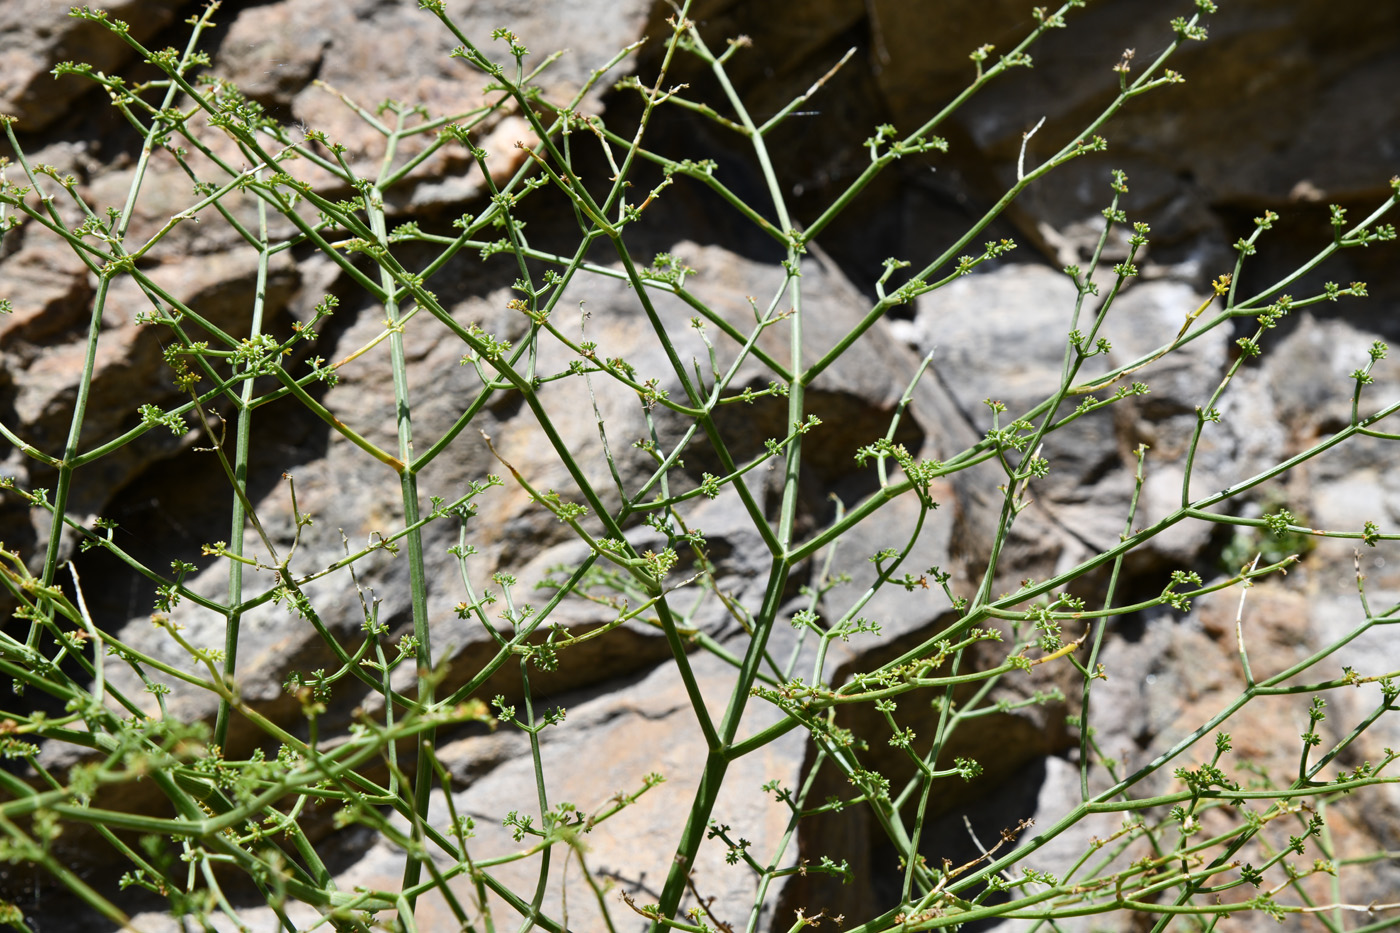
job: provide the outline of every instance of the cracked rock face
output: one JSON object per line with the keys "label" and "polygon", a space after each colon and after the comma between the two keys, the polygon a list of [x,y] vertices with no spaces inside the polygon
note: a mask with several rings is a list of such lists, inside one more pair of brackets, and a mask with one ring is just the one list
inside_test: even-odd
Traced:
{"label": "cracked rock face", "polygon": [[[1237,0],[1207,43],[1173,62],[1189,79],[1105,126],[1112,148],[1034,186],[985,234],[1018,239],[1019,250],[897,310],[808,388],[809,407],[824,423],[807,450],[812,481],[800,491],[799,531],[812,534],[875,488],[852,454],[883,435],[924,354],[933,356],[894,438],[920,458],[948,458],[992,429],[988,398],[1021,412],[1057,387],[1078,291],[1062,265],[1092,266],[1114,166],[1129,172],[1128,213],[1152,225],[1153,245],[1099,333],[1113,343],[1097,373],[1141,359],[1175,334],[1266,206],[1285,215],[1245,274],[1254,289],[1281,277],[1327,237],[1327,201],[1361,214],[1384,197],[1400,146],[1400,102],[1370,90],[1400,82],[1400,5]],[[1169,33],[1157,0],[1105,0],[1035,50],[1036,69],[1006,77],[941,128],[951,151],[902,161],[821,237],[804,267],[807,359],[832,348],[868,311],[886,256],[927,264],[1003,194],[1029,129],[1027,159],[1043,158],[1111,99],[1122,48],[1143,66]],[[1007,49],[1030,27],[1022,3],[953,1],[931,16],[900,0],[818,0],[800,5],[710,0],[691,8],[713,48],[742,33],[753,41],[732,60],[735,85],[760,114],[773,113],[855,47],[849,63],[770,141],[800,222],[809,222],[869,164],[860,142],[886,121],[908,131],[939,110],[971,77],[967,53],[985,42]],[[1385,543],[1354,559],[1352,542],[1323,540],[1285,580],[1201,599],[1192,612],[1141,612],[1108,622],[1094,712],[1101,748],[1132,770],[1219,710],[1240,690],[1236,647],[1243,631],[1257,672],[1284,670],[1356,624],[1358,568],[1374,607],[1400,599],[1400,551]],[[578,857],[640,903],[655,901],[706,752],[660,631],[632,621],[530,681],[538,704],[568,709],[567,727],[548,733],[541,754],[558,792],[586,809],[639,789],[650,772],[667,775]],[[348,107],[392,98],[446,116],[478,105],[487,81],[450,55],[455,40],[411,3],[283,1],[224,5],[213,69],[281,119],[344,142],[352,166],[374,169],[377,137]],[[1051,576],[1120,540],[1135,495],[1139,528],[1179,507],[1196,415],[1235,360],[1244,320],[1133,374],[1151,390],[1053,435],[1041,454],[1052,465],[1007,545],[995,591]],[[1372,283],[1367,303],[1314,305],[1287,318],[1238,376],[1196,451],[1189,496],[1236,485],[1348,424],[1356,369],[1374,341],[1400,339],[1400,284],[1376,249],[1343,254],[1326,277]],[[62,60],[81,60],[133,80],[149,78],[124,45],[46,3],[0,4],[0,100],[31,157],[72,175],[99,207],[121,206],[140,144],[87,83],[47,74]],[[14,306],[0,321],[0,422],[54,457],[63,451],[98,281],[60,241],[29,224],[0,240],[0,294]],[[248,489],[275,545],[327,565],[401,523],[398,480],[290,400],[260,411]],[[1078,800],[1077,680],[1039,668],[950,753],[982,761],[986,774],[941,803],[926,853],[977,856],[961,814],[985,841],[1023,817],[1050,823]],[[228,535],[227,482],[195,424],[186,434],[157,430],[86,467],[69,513],[118,521],[126,550],[152,567],[196,559],[192,589],[217,597],[226,578],[198,549]],[[770,243],[679,183],[653,209],[637,254],[668,251],[696,270],[695,292],[736,325],[753,318],[748,296],[771,294],[785,274]],[[551,99],[570,99],[593,69],[645,34],[665,35],[666,4],[580,2],[449,3],[461,30],[476,37],[507,23],[534,53],[570,48],[543,83]],[[1365,438],[1307,463],[1237,501],[1237,513],[1253,517],[1285,506],[1318,528],[1400,523],[1393,441]],[[794,875],[770,892],[756,928],[788,929],[794,909],[869,916],[898,897],[898,869],[873,822],[854,810],[802,824],[798,857],[848,859],[856,885]],[[108,300],[81,447],[132,429],[142,405],[177,401],[158,332],[136,318],[148,300],[127,284]],[[248,333],[256,256],[226,225],[181,223],[149,258],[151,279],[230,334]],[[513,847],[500,815],[535,808],[533,768],[522,736],[467,727],[440,735],[436,758],[453,778],[455,809],[477,820],[481,852]],[[489,179],[461,147],[428,157],[388,199],[391,221],[444,229],[520,166],[529,124],[510,114],[483,128]],[[938,482],[909,566],[946,568],[958,594],[977,586],[999,516],[1003,473],[984,465]],[[472,524],[478,573],[511,572],[524,593],[585,549],[517,485],[484,493]],[[365,349],[382,330],[383,309],[362,298],[332,262],[283,253],[262,286],[269,329],[284,336],[328,293],[345,299],[314,352],[337,361]],[[516,398],[492,405],[420,478],[425,494],[452,497],[506,462],[545,489],[568,483]],[[305,727],[287,678],[335,663],[320,637],[270,602],[243,619],[238,687],[262,714],[288,728]],[[579,461],[595,480],[609,475],[598,419],[608,426],[620,475],[631,483],[654,465],[629,443],[649,430],[635,397],[600,385],[594,399],[563,382],[541,391]],[[734,765],[714,817],[765,849],[785,833],[787,814],[760,785],[799,785],[815,753],[797,731]],[[1174,569],[1217,580],[1260,541],[1199,523],[1164,533],[1126,562],[1121,603],[1153,598]],[[410,631],[407,563],[385,552],[309,587],[334,638],[355,638],[371,591],[394,640]],[[827,665],[844,676],[897,656],[948,623],[941,594],[887,588],[861,610],[884,630],[834,645]],[[440,328],[407,327],[408,381],[434,390],[413,415],[420,437],[445,435],[479,389],[456,340]],[[72,549],[95,618],[134,646],[172,663],[188,663],[149,623],[152,591],[102,555]],[[431,525],[428,605],[449,685],[481,669],[497,642],[459,620],[455,533]],[[567,295],[560,308],[587,307],[586,333],[653,377],[670,373],[621,281],[597,278]],[[461,255],[431,283],[455,319],[516,340],[524,324],[505,309],[515,269]],[[732,496],[698,511],[723,590],[745,604],[760,599],[770,554]],[[658,111],[650,139],[659,151],[717,160],[726,186],[756,200],[764,182],[737,139]],[[394,445],[393,396],[378,366],[351,367],[318,400],[372,442]],[[402,853],[321,813],[306,818],[331,849],[341,887],[398,879]],[[843,542],[853,581],[823,599],[823,616],[839,618],[876,574],[867,557],[921,519],[905,498]],[[702,850],[696,891],[725,923],[745,924],[755,888],[716,845]],[[143,240],[193,202],[188,180],[169,156],[156,154],[130,232]],[[1226,725],[1254,761],[1287,769],[1302,727],[1262,705]],[[0,886],[44,933],[103,927],[14,872]],[[1398,846],[1400,797],[1379,792],[1371,809],[1346,815],[1339,851]],[[718,425],[740,454],[785,431],[786,407],[773,398],[723,412]],[[197,5],[169,0],[109,6],[149,46],[169,44]],[[585,930],[601,922],[574,865],[559,863],[550,908]],[[40,555],[47,522],[10,495],[0,501],[0,541]],[[1333,660],[1369,674],[1400,667],[1390,640],[1352,642]],[[112,888],[117,861],[81,839],[67,852],[87,880]],[[636,101],[599,84],[583,95],[578,110],[625,123]],[[48,486],[54,472],[2,442],[3,472],[27,488]],[[335,697],[320,727],[341,734],[377,697],[366,689]],[[695,655],[700,692],[719,709],[734,681],[728,664]],[[747,637],[732,615],[717,611],[692,623],[731,651]],[[193,641],[217,645],[223,629],[190,606],[174,613]],[[574,218],[532,216],[536,243],[569,243]],[[578,632],[612,615],[583,604],[563,606],[555,620]],[[522,680],[508,664],[478,694],[520,701]],[[1373,369],[1375,399],[1400,391],[1400,364],[1386,358]],[[1395,871],[1383,862],[1350,901],[1393,892]],[[173,695],[180,716],[212,718],[208,694]],[[711,91],[700,65],[686,59],[667,80]],[[661,45],[653,38],[623,68],[654,75]],[[910,702],[900,724],[931,733],[938,713]],[[157,808],[154,789],[136,784],[112,807]],[[1400,746],[1400,727],[1382,719],[1365,747]],[[844,726],[883,739],[884,720],[852,713]],[[774,710],[753,702],[741,736],[774,722]],[[1332,710],[1339,731],[1375,698],[1358,690],[1353,707]],[[241,222],[257,224],[253,199],[233,195],[226,205]],[[1124,245],[1109,242],[1096,277],[1107,284]],[[435,903],[419,927],[447,928],[452,914]],[[235,727],[229,748],[246,754],[260,736]],[[1019,707],[1019,700],[1059,689],[1068,700]],[[72,749],[43,748],[47,765],[72,764]],[[176,928],[154,912],[137,918],[139,929]],[[785,355],[787,334],[772,333],[759,346]],[[749,487],[761,501],[776,480],[756,474]],[[791,653],[794,635],[780,630],[770,650]],[[698,451],[685,475],[717,471]],[[678,349],[685,359],[706,353],[697,337]],[[757,367],[735,385],[765,386]],[[298,513],[317,517],[298,539]]]}

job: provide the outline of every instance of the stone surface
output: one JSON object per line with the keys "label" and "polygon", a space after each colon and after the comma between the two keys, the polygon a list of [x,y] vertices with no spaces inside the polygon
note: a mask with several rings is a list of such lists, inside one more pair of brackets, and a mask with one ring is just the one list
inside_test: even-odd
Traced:
{"label": "stone surface", "polygon": [[[93,86],[70,75],[55,81],[49,72],[61,62],[86,63],[108,74],[117,73],[133,59],[135,52],[110,31],[96,24],[69,16],[70,5],[40,0],[36,2],[10,4],[0,11],[0,89],[0,111],[20,117],[28,131],[42,130],[69,112],[76,101],[94,90]],[[173,20],[184,5],[180,0],[119,1],[103,6],[112,18],[129,21],[131,38],[146,43]]]}

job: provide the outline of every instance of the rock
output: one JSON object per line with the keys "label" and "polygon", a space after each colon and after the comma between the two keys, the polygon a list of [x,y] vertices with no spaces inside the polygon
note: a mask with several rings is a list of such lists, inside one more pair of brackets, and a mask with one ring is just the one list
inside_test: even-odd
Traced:
{"label": "rock", "polygon": [[[113,75],[132,61],[134,50],[107,29],[95,23],[71,17],[67,6],[51,4],[12,6],[0,12],[0,74],[6,75],[0,86],[0,111],[20,118],[23,132],[40,132],[68,112],[71,105],[83,95],[94,90],[95,86],[77,77],[64,76],[55,81],[50,71],[62,61],[91,64],[93,68]],[[139,42],[147,42],[174,19],[183,4],[177,0],[156,0],[148,3],[118,0],[103,7],[113,20],[126,19],[131,26],[130,35]]]}
{"label": "rock", "polygon": [[[541,734],[541,764],[552,785],[550,806],[572,802],[581,816],[597,815],[617,804],[621,795],[639,797],[615,816],[578,833],[578,846],[556,852],[550,866],[551,891],[544,908],[556,916],[567,915],[572,929],[597,929],[603,926],[598,901],[582,879],[581,865],[606,880],[601,899],[619,930],[645,929],[645,922],[621,900],[630,896],[639,907],[656,902],[658,865],[664,865],[680,833],[707,750],[674,667],[663,665],[644,675],[613,682],[607,689],[558,695],[546,705],[566,710],[566,722]],[[500,806],[527,814],[537,808],[533,762],[525,735],[504,723],[497,731],[440,742],[434,753],[453,778],[455,812],[475,822],[468,849],[474,859],[492,859],[526,850],[531,843],[511,839],[511,828],[500,825]],[[786,831],[789,810],[760,787],[771,780],[791,788],[799,778],[803,737],[795,732],[732,765],[714,816],[765,858]],[[736,926],[747,922],[755,890],[747,867],[727,865],[721,845],[704,848],[696,872],[699,893],[715,916]],[[353,828],[342,831],[354,856],[336,878],[338,889],[397,887],[402,874],[403,852]],[[713,709],[723,702],[730,686],[730,668],[713,657],[696,656],[696,675]],[[491,870],[516,891],[533,888],[541,861],[535,856]],[[424,929],[454,923],[445,903],[434,896],[421,903],[417,916]],[[772,709],[754,702],[740,737],[775,721]],[[459,875],[451,889],[474,917],[478,915],[473,884]],[[137,926],[153,932],[178,928],[170,918],[155,912],[135,917]],[[239,913],[255,929],[274,920],[270,909],[254,907]],[[439,797],[428,819],[445,832],[450,831],[450,811]],[[497,917],[509,916],[511,909],[493,896],[490,907]],[[665,780],[646,790],[646,777],[656,774]],[[770,904],[760,914],[762,924],[773,922]],[[517,702],[516,716],[524,716],[524,707]],[[791,851],[781,864],[793,864]]]}
{"label": "rock", "polygon": [[[1212,235],[1217,221],[1187,203],[1286,204],[1298,184],[1307,181],[1335,201],[1373,189],[1392,173],[1382,140],[1393,134],[1400,111],[1391,107],[1359,117],[1352,108],[1366,97],[1351,89],[1383,82],[1400,64],[1382,37],[1395,29],[1397,10],[1378,8],[1345,14],[1323,1],[1282,7],[1259,0],[1248,0],[1205,18],[1211,37],[1206,44],[1189,43],[1169,65],[1186,77],[1186,84],[1150,93],[1108,124],[1111,164],[1128,170],[1134,191],[1125,205],[1160,229],[1170,216],[1173,236]],[[1169,37],[1168,19],[1191,10],[1167,10],[1150,2],[1130,2],[1069,12],[1065,30],[1053,30],[1028,50],[1035,63],[1032,71],[1013,71],[988,86],[953,122],[970,135],[976,153],[995,153],[1002,184],[1008,182],[1025,134],[1043,117],[1047,120],[1028,147],[1028,165],[1053,153],[1106,105],[1118,88],[1113,71],[1123,49],[1136,49],[1129,78],[1140,74]],[[895,125],[909,133],[974,78],[968,54],[986,42],[996,45],[989,62],[1014,47],[1035,25],[1026,7],[1014,4],[960,4],[936,25],[895,1],[872,5],[873,56],[880,66],[877,79]],[[1032,194],[1031,213],[1057,228],[1095,214],[1103,205],[1104,161],[1095,159],[1070,168]],[[1358,119],[1383,129],[1343,157],[1333,148]],[[1090,44],[1077,37],[1086,31],[1097,37]]]}
{"label": "rock", "polygon": [[[1085,548],[1107,549],[1123,531],[1133,495],[1136,445],[1148,443],[1146,479],[1134,527],[1146,527],[1179,508],[1184,460],[1196,422],[1194,412],[1225,372],[1227,336],[1217,328],[1158,361],[1151,358],[1175,339],[1185,318],[1200,302],[1187,285],[1154,280],[1129,287],[1116,299],[1095,336],[1108,339],[1113,349],[1101,359],[1089,359],[1075,379],[1075,385],[1103,385],[1092,397],[1103,399],[1137,381],[1149,386],[1149,393],[1117,402],[1049,435],[1039,455],[1051,463],[1049,476],[1030,483],[1041,529],[1060,543],[1039,555],[1056,572],[1072,555],[1089,556]],[[1008,409],[996,422],[1003,428],[1058,391],[1069,330],[1092,331],[1098,314],[1097,301],[1087,301],[1075,325],[1076,287],[1068,277],[1038,265],[1013,264],[958,279],[920,299],[914,319],[899,324],[898,333],[919,350],[934,352],[933,371],[966,423],[982,434],[994,427],[988,400],[1002,402]],[[1245,442],[1228,429],[1208,431],[1196,461],[1191,493],[1194,498],[1228,485],[1226,472],[1261,468],[1277,433]],[[976,537],[990,541],[1001,506],[1000,497],[978,499],[978,493],[1006,480],[990,466],[954,476]],[[1211,528],[1201,523],[1180,523],[1148,543],[1144,552],[1180,565],[1191,563],[1209,543]],[[1141,368],[1112,383],[1098,383],[1098,377],[1113,369],[1140,364]],[[1085,397],[1067,396],[1057,416],[1069,415]],[[1033,564],[1028,553],[1015,565],[1026,571]],[[1099,275],[1107,289],[1113,274],[1104,268]]]}

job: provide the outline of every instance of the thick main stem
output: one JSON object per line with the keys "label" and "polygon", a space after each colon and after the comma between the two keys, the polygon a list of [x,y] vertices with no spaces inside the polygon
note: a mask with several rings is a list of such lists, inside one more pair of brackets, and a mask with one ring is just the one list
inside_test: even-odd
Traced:
{"label": "thick main stem", "polygon": [[[230,560],[227,592],[230,609],[225,621],[224,677],[231,683],[236,671],[242,612],[240,607],[243,597],[243,560],[245,537],[246,512],[243,504],[246,497],[249,452],[250,448],[254,379],[244,380],[241,390],[235,428],[235,445],[233,461],[234,479],[238,489],[232,499],[228,553],[236,559]],[[268,242],[267,205],[265,201],[257,200],[260,245],[254,301],[250,325],[249,340],[255,340],[261,335],[270,255]],[[213,742],[222,749],[226,744],[233,704],[226,698],[222,698],[217,712]]]}
{"label": "thick main stem", "polygon": [[[421,710],[433,705],[435,689],[430,628],[426,596],[427,587],[416,474],[408,465],[413,459],[411,408],[399,304],[394,297],[394,280],[389,271],[381,266],[381,284],[389,298],[385,303],[386,322],[390,332],[389,341],[398,441],[399,476],[405,525],[412,530],[406,535],[404,545],[409,564],[411,616],[416,644],[417,686],[416,706]],[[433,783],[432,768],[419,761],[414,781],[413,808],[421,823],[427,819]],[[375,187],[366,199],[373,231],[380,245],[387,249],[386,226],[381,192]],[[411,849],[407,854],[402,884],[405,892],[417,885],[421,876],[423,853]],[[430,745],[435,741],[435,730],[428,729],[419,740]],[[413,909],[415,898],[406,893],[409,910]]]}

